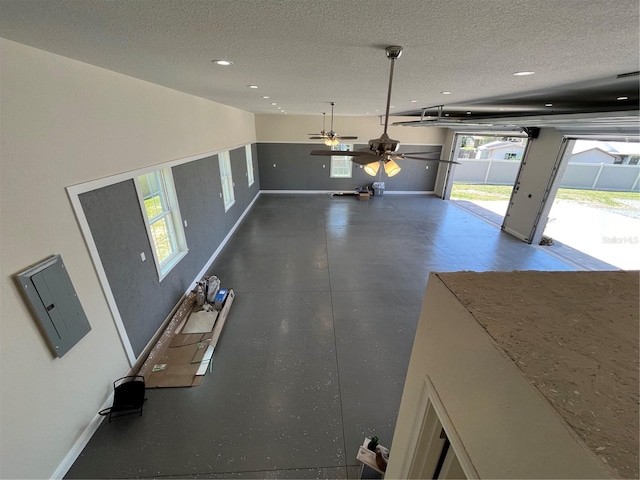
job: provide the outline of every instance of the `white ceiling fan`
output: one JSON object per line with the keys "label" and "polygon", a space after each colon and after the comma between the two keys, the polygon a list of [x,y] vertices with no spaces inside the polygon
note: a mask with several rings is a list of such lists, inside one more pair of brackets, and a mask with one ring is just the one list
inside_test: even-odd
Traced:
{"label": "white ceiling fan", "polygon": [[353,162],[364,165],[364,169],[367,174],[374,176],[378,173],[381,163],[389,178],[400,172],[401,168],[394,160],[412,159],[428,161],[435,161],[445,163],[460,163],[453,161],[427,157],[435,155],[439,157],[440,153],[424,152],[395,153],[400,146],[400,142],[389,137],[387,133],[392,86],[394,66],[395,60],[400,57],[403,50],[401,46],[389,46],[385,48],[386,55],[391,61],[387,99],[383,134],[379,138],[370,140],[368,149],[345,152],[336,152],[329,150],[312,150],[310,155],[333,156],[331,155],[350,156]]}

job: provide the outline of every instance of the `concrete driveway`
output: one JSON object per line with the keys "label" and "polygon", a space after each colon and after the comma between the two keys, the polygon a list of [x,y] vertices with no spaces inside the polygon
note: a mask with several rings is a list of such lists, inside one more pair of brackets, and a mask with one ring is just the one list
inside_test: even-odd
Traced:
{"label": "concrete driveway", "polygon": [[[639,211],[625,212],[626,216],[617,212],[596,208],[589,207],[579,204],[562,200],[556,200],[552,206],[544,233],[554,240],[602,261],[624,270],[640,270],[640,218]],[[505,215],[508,201],[472,201],[472,203],[501,216]],[[550,249],[548,253],[553,253],[553,245]]]}

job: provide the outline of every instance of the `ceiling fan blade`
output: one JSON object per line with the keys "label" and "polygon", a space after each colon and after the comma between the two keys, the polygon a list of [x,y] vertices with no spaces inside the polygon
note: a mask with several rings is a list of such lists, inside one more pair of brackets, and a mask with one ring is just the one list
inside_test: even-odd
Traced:
{"label": "ceiling fan blade", "polygon": [[324,139],[327,137],[321,136],[313,136],[309,137],[309,139]]}
{"label": "ceiling fan blade", "polygon": [[358,157],[365,156],[369,157],[374,156],[378,156],[376,153],[368,151],[349,151],[327,150],[312,150],[310,154],[312,155],[329,156],[341,156]]}
{"label": "ceiling fan blade", "polygon": [[346,140],[353,140],[359,138],[356,136],[347,136],[337,135],[336,138]]}
{"label": "ceiling fan blade", "polygon": [[397,155],[391,155],[389,156],[395,160],[412,159],[426,161],[435,161],[443,163],[448,163],[459,164],[460,162],[449,160],[442,159],[426,158],[413,156],[409,156],[405,154],[401,154]]}
{"label": "ceiling fan blade", "polygon": [[441,152],[440,151],[434,152],[426,152],[422,151],[424,152],[401,152],[396,154],[399,155],[431,155],[440,156],[441,154]]}
{"label": "ceiling fan blade", "polygon": [[373,162],[379,161],[383,158],[382,157],[374,153],[371,155],[369,155],[369,158],[362,156],[353,157],[351,158],[352,162],[361,165],[366,165]]}

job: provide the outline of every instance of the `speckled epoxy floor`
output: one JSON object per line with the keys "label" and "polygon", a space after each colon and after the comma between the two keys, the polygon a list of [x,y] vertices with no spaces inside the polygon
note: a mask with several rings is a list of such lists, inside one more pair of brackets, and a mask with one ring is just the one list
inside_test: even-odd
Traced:
{"label": "speckled epoxy floor", "polygon": [[327,195],[262,194],[210,270],[220,278],[224,286],[235,288],[236,297],[214,357],[213,370],[198,387],[148,390],[144,416],[122,417],[101,425],[65,478],[357,478],[360,468],[355,456],[364,436],[377,435],[382,443],[390,447],[425,286],[429,271],[488,270],[571,270],[575,268],[545,253],[543,247],[529,246],[449,202],[423,195],[387,195],[360,202],[355,197],[331,197]]}

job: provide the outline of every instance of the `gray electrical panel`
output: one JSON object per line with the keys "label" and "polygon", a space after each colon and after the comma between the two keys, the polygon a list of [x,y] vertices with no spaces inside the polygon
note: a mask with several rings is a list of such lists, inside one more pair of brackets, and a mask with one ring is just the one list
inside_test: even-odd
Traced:
{"label": "gray electrical panel", "polygon": [[34,315],[55,355],[61,357],[66,353],[90,331],[91,327],[83,310],[60,255],[55,255],[32,267],[15,275],[16,279],[29,302]]}

